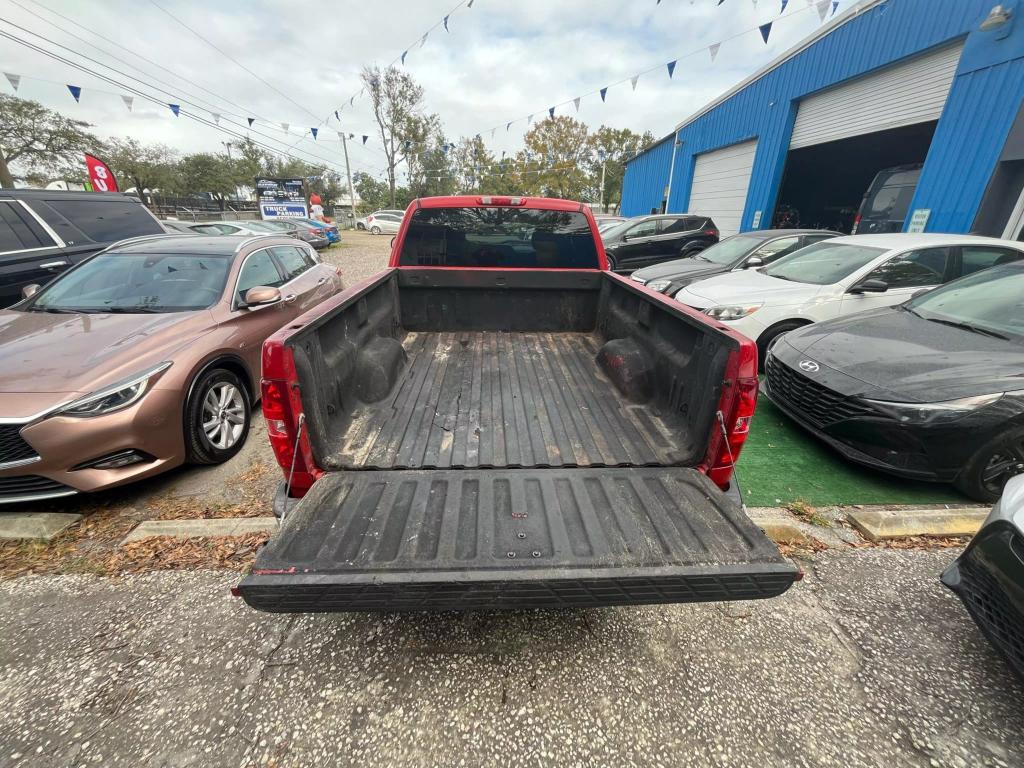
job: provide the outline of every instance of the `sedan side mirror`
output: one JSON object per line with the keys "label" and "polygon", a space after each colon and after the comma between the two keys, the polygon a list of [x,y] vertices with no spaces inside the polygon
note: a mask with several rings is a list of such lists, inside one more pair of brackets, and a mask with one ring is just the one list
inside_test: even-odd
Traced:
{"label": "sedan side mirror", "polygon": [[30,284],[26,285],[22,288],[21,295],[23,299],[27,299],[32,297],[40,290],[41,286],[38,284]]}
{"label": "sedan side mirror", "polygon": [[249,289],[245,294],[243,307],[253,309],[279,303],[282,299],[281,293],[278,288],[266,286],[256,286]]}
{"label": "sedan side mirror", "polygon": [[757,268],[763,266],[764,262],[760,257],[754,256],[749,257],[744,264],[744,268],[747,269]]}
{"label": "sedan side mirror", "polygon": [[852,294],[877,293],[887,292],[888,288],[887,282],[877,279],[868,279],[854,285],[849,291]]}

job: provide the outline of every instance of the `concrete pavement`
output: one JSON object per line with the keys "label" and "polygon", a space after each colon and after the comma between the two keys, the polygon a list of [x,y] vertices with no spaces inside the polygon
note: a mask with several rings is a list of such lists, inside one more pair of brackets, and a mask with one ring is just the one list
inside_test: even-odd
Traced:
{"label": "concrete pavement", "polygon": [[21,578],[0,585],[0,766],[522,766],[712,766],[1015,766],[1024,762],[1024,692],[936,576],[955,552],[864,549],[821,553],[806,565],[808,577],[780,599],[765,602],[512,614],[273,616],[255,613],[227,593],[236,576],[213,572],[162,573],[116,580],[85,576]]}

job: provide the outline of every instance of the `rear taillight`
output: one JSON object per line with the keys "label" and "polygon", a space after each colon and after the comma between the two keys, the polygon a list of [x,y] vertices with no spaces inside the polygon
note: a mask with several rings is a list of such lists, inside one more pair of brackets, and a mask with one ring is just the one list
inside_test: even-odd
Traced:
{"label": "rear taillight", "polygon": [[297,386],[291,385],[295,380],[295,370],[290,350],[286,349],[278,340],[268,340],[263,348],[262,410],[267,426],[269,439],[277,461],[285,475],[286,482],[290,476],[289,496],[302,497],[316,480],[317,474],[313,468],[312,457],[304,423],[299,434],[302,405]]}
{"label": "rear taillight", "polygon": [[756,345],[752,342],[745,342],[729,362],[727,376],[731,383],[723,388],[709,441],[709,449],[704,466],[710,479],[724,490],[728,487],[741,451],[749,434],[751,422],[755,411],[759,384],[756,374],[757,366]]}
{"label": "rear taillight", "polygon": [[719,231],[713,228],[709,228],[703,231],[703,235],[711,237],[719,237]]}
{"label": "rear taillight", "polygon": [[856,234],[862,219],[861,215],[857,214],[854,220],[852,229],[851,234]]}
{"label": "rear taillight", "polygon": [[367,222],[371,222],[375,220],[373,216],[372,215],[368,215],[366,220]]}
{"label": "rear taillight", "polygon": [[319,232],[317,229],[310,229],[308,232],[309,235],[314,236],[318,236]]}

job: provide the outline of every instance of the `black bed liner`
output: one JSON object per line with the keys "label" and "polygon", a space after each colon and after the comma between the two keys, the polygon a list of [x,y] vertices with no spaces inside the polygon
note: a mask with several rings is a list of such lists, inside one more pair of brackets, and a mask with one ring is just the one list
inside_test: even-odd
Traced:
{"label": "black bed liner", "polygon": [[486,467],[655,466],[694,464],[695,447],[683,418],[650,405],[629,402],[608,379],[595,361],[602,342],[595,333],[565,332],[534,333],[478,332],[411,332],[402,341],[409,362],[390,396],[382,402],[360,405],[335,439],[337,447],[326,458],[327,466],[339,469],[402,469]]}
{"label": "black bed liner", "polygon": [[444,610],[594,606],[766,598],[785,592],[799,573],[735,504],[700,473],[688,468],[548,468],[536,469],[352,471],[331,473],[320,479],[286,519],[277,535],[259,552],[253,571],[240,585],[240,593],[251,607],[273,612]]}

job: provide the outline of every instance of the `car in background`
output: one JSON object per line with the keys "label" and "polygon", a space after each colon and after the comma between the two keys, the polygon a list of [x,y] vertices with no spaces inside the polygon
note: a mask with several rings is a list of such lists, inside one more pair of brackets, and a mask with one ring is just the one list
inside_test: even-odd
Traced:
{"label": "car in background", "polygon": [[1001,498],[964,551],[941,575],[941,581],[960,598],[972,618],[994,647],[1003,654],[1020,680],[1024,683],[1024,476],[1018,476],[1008,482]]}
{"label": "car in background", "polygon": [[290,221],[317,229],[324,236],[328,239],[330,244],[340,242],[341,238],[339,229],[335,224],[305,217],[288,217],[288,221]]}
{"label": "car in background", "polygon": [[675,299],[716,319],[757,342],[760,359],[763,363],[768,346],[778,337],[800,326],[901,303],[922,289],[931,288],[991,266],[1008,263],[1024,258],[1023,243],[966,235],[897,233],[838,237],[807,246],[766,267],[718,275],[691,284],[675,294]]}
{"label": "car in background", "polygon": [[602,233],[628,220],[626,217],[610,214],[594,214],[595,222],[597,225],[599,233]]}
{"label": "car in background", "polygon": [[129,237],[164,233],[162,225],[136,197],[120,193],[17,189],[0,189],[0,309],[19,301],[24,285],[47,283],[62,272],[115,242]]}
{"label": "car in background", "polygon": [[396,215],[400,217],[404,216],[405,212],[404,210],[392,209],[381,209],[371,213],[364,217],[357,219],[355,223],[356,228],[360,230],[369,230],[368,220],[382,214],[387,214]]}
{"label": "car in background", "polygon": [[981,270],[894,307],[878,309],[795,330],[778,339],[767,352],[763,393],[795,421],[853,461],[908,479],[952,483],[973,499],[990,502],[998,498],[1009,478],[1024,472],[1024,261]]}
{"label": "car in background", "polygon": [[901,232],[903,228],[920,176],[923,164],[911,164],[888,168],[878,172],[866,192],[854,221],[851,234],[872,234]]}
{"label": "car in background", "polygon": [[659,264],[632,272],[631,279],[657,292],[671,295],[692,282],[718,274],[768,265],[782,257],[812,243],[841,236],[841,233],[825,230],[806,230],[780,229],[754,231],[731,236],[691,256]]}
{"label": "car in background", "polygon": [[601,237],[612,269],[617,272],[627,273],[650,265],[693,255],[718,242],[719,230],[709,217],[692,214],[663,214],[630,219],[602,233]]}
{"label": "car in background", "polygon": [[191,222],[186,222],[178,220],[160,220],[160,223],[168,234],[196,234],[191,227]]}
{"label": "car in background", "polygon": [[366,219],[367,230],[373,235],[386,234],[397,234],[405,213],[398,214],[392,213],[377,213],[369,215]]}
{"label": "car in background", "polygon": [[318,263],[311,248],[287,236],[255,237],[162,235],[123,241],[80,263],[45,287],[27,286],[25,300],[0,313],[5,362],[0,368],[0,503],[19,503],[98,490],[157,474],[183,463],[214,464],[228,460],[243,446],[251,420],[251,407],[259,397],[261,342],[284,325],[342,289],[339,270]]}
{"label": "car in background", "polygon": [[227,235],[249,235],[278,234],[278,230],[266,226],[261,220],[233,220],[231,221],[213,221],[195,222],[187,224],[187,228],[194,233],[212,236]]}
{"label": "car in background", "polygon": [[261,222],[272,231],[287,234],[303,241],[320,250],[329,246],[330,242],[321,229],[282,218],[267,220]]}

